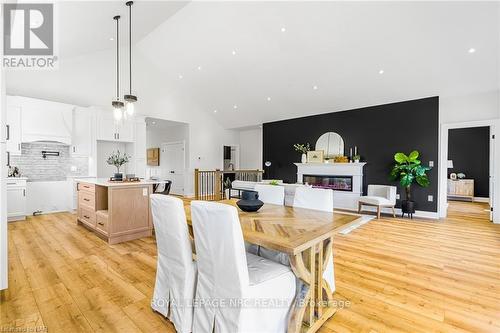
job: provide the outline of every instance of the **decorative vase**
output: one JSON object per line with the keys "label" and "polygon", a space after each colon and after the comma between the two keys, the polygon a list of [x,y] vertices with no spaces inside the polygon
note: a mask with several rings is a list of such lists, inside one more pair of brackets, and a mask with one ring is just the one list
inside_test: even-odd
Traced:
{"label": "decorative vase", "polygon": [[301,157],[301,163],[307,163],[307,156],[304,152]]}
{"label": "decorative vase", "polygon": [[353,163],[359,163],[361,161],[358,159],[353,161],[355,162]]}
{"label": "decorative vase", "polygon": [[243,191],[241,196],[241,200],[237,201],[237,205],[242,211],[249,212],[255,212],[259,210],[264,204],[262,201],[258,200],[258,192],[254,191]]}
{"label": "decorative vase", "polygon": [[117,180],[122,180],[123,178],[123,174],[121,173],[115,173],[114,175],[114,179]]}

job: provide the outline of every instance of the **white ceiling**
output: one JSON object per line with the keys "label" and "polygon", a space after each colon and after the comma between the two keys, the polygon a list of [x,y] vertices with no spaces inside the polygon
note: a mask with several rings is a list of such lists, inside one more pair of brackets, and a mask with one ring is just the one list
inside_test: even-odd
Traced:
{"label": "white ceiling", "polygon": [[[128,46],[128,39],[129,19],[128,8],[123,1],[55,1],[55,20],[59,38],[59,53],[61,57],[68,57],[79,56],[116,47],[116,41],[109,40],[116,37],[116,22],[112,19],[116,15],[122,16],[119,22],[120,34],[120,41],[123,46]],[[184,1],[145,1],[139,0],[134,2],[132,9],[133,31],[132,35],[133,43],[141,39],[188,3]]]}
{"label": "white ceiling", "polygon": [[[189,113],[193,105],[214,117],[226,128],[246,127],[270,121],[436,95],[458,96],[499,89],[499,3],[492,2],[192,2],[187,5],[163,1],[155,2],[138,1],[134,6],[136,51],[136,91],[147,112],[151,109],[166,110],[165,104],[177,106],[168,108],[178,113]],[[126,6],[121,2],[91,2],[87,3],[69,2],[61,6],[60,13],[65,13],[60,25],[62,55],[67,57],[107,49],[79,59],[62,62],[58,72],[12,72],[7,75],[7,90],[13,93],[80,103],[108,105],[113,95],[113,42],[108,40],[114,31],[112,17],[119,9],[126,18]],[[127,27],[124,19],[121,30]],[[190,103],[179,103],[181,98]],[[467,52],[474,47],[475,53]]]}

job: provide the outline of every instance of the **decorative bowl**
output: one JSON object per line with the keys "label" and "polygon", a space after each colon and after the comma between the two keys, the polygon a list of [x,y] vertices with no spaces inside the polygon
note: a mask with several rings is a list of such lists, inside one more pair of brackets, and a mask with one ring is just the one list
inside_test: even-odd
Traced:
{"label": "decorative bowl", "polygon": [[255,212],[259,210],[264,204],[262,201],[258,200],[258,192],[254,191],[243,191],[241,197],[241,199],[236,203],[239,208],[243,211],[248,212]]}

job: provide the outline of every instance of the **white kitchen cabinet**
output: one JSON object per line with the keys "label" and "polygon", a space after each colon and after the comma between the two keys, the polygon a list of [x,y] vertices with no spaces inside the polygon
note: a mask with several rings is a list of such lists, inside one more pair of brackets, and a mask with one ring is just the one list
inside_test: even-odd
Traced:
{"label": "white kitchen cabinet", "polygon": [[7,186],[7,217],[9,221],[13,221],[22,220],[26,219],[26,179],[14,178],[7,178],[6,182]]}
{"label": "white kitchen cabinet", "polygon": [[132,119],[121,121],[115,121],[114,117],[112,112],[102,111],[98,113],[97,120],[97,140],[109,141],[126,142],[134,142],[134,120]]}
{"label": "white kitchen cabinet", "polygon": [[73,111],[73,124],[72,141],[71,152],[72,156],[79,156],[83,157],[90,156],[91,152],[91,144],[92,116],[93,114],[91,108],[86,108],[76,107]]}
{"label": "white kitchen cabinet", "polygon": [[21,153],[21,107],[17,106],[8,105],[6,115],[7,134],[6,147],[7,151],[12,155],[20,155]]}
{"label": "white kitchen cabinet", "polygon": [[72,134],[72,113],[74,106],[72,105],[44,100],[17,96],[8,96],[7,103],[12,106],[20,107],[21,117],[21,142],[46,141],[56,141],[64,143],[71,144]]}
{"label": "white kitchen cabinet", "polygon": [[116,128],[117,129],[118,141],[125,142],[134,142],[134,129],[135,131],[134,124],[134,120],[132,119],[120,123]]}

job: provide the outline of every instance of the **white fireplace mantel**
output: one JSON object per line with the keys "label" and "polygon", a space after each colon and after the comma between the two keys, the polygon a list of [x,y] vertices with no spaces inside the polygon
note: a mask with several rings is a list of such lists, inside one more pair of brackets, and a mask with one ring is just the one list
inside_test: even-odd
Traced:
{"label": "white fireplace mantel", "polygon": [[359,197],[362,195],[363,183],[363,168],[366,163],[294,163],[297,167],[297,183],[303,183],[303,175],[328,176],[352,176],[352,191],[340,191],[334,190],[334,208],[354,209],[354,211],[357,207]]}

